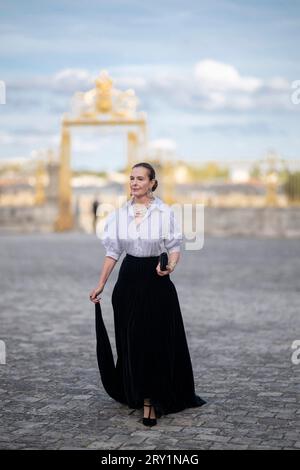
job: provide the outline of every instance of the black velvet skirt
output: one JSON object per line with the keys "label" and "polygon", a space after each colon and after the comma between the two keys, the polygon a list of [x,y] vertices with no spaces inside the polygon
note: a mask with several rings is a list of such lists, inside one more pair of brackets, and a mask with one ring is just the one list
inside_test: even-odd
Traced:
{"label": "black velvet skirt", "polygon": [[100,303],[95,304],[96,337],[97,341],[97,359],[101,378],[103,386],[108,395],[117,401],[135,409],[143,408],[144,398],[150,398],[155,408],[157,417],[167,414],[178,412],[186,408],[202,406],[207,402],[195,394],[193,371],[182,316],[176,289],[169,275],[159,276],[156,271],[159,256],[147,257],[137,257],[126,254],[120,267],[118,278],[112,293],[117,360],[115,365],[110,341],[104,323]]}

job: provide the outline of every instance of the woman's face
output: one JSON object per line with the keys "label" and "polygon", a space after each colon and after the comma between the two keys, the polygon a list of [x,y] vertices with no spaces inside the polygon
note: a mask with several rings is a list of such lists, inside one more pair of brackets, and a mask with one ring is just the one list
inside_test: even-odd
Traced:
{"label": "woman's face", "polygon": [[154,183],[154,181],[150,182],[147,169],[143,167],[137,167],[132,169],[130,177],[130,184],[131,194],[134,196],[140,197],[146,195],[149,189],[151,189]]}

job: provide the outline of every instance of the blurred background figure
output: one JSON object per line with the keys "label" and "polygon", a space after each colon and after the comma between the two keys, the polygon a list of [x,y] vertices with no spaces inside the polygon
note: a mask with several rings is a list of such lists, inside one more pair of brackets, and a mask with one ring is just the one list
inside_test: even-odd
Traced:
{"label": "blurred background figure", "polygon": [[92,205],[93,223],[93,229],[96,234],[97,215],[97,211],[100,204],[100,202],[98,198],[96,197],[93,202]]}

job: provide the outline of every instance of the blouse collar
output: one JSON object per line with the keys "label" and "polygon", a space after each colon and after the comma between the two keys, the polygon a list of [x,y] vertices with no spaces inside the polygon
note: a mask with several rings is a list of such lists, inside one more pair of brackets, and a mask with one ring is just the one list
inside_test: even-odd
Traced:
{"label": "blouse collar", "polygon": [[[165,211],[166,209],[165,204],[159,197],[155,196],[154,195],[154,199],[150,206],[150,211],[152,211],[154,207],[156,207],[161,211]],[[133,198],[130,198],[125,205],[126,208],[127,206],[130,215],[134,216],[133,205]]]}

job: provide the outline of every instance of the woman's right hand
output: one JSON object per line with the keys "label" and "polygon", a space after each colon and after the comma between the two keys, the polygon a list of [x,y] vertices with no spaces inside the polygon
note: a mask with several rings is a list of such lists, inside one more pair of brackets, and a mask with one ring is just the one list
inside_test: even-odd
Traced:
{"label": "woman's right hand", "polygon": [[98,300],[97,296],[103,291],[104,287],[105,286],[98,286],[90,292],[90,297],[89,295],[90,300],[95,304],[100,302],[98,301],[102,298],[100,296]]}

